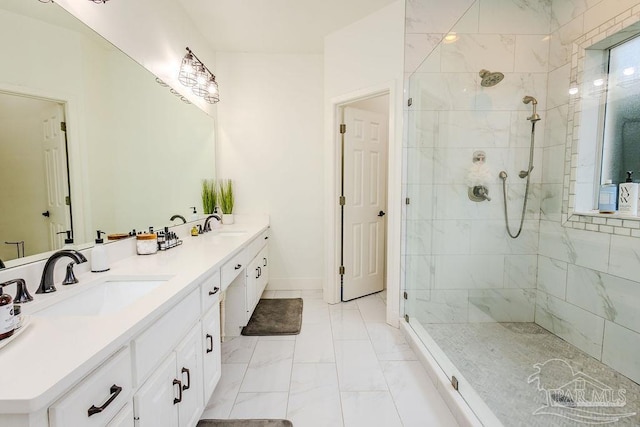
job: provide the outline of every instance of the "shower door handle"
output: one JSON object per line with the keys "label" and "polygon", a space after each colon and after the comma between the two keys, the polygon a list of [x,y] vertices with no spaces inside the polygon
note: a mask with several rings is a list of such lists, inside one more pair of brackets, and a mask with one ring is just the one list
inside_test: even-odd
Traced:
{"label": "shower door handle", "polygon": [[386,214],[385,212],[381,210],[380,212],[379,210],[378,217],[382,217]]}

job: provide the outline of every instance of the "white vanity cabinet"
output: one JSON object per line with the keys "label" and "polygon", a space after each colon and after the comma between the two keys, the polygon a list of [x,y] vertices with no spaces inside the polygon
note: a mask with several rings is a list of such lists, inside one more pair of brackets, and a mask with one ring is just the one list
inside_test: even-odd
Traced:
{"label": "white vanity cabinet", "polygon": [[250,318],[268,282],[269,269],[268,254],[268,231],[265,231],[250,244],[247,249],[247,255],[250,260],[246,273],[246,301],[247,323]]}
{"label": "white vanity cabinet", "polygon": [[172,427],[195,426],[204,407],[202,381],[203,376],[202,361],[202,354],[201,327],[199,322],[138,391],[134,396],[134,415],[138,427]]}
{"label": "white vanity cabinet", "polygon": [[[268,282],[268,248],[269,230],[267,229],[250,242],[239,257],[249,260],[245,269],[244,274],[235,276],[226,290],[225,306],[227,311],[225,315],[225,336],[238,336],[249,320]],[[233,259],[222,267],[222,283],[225,284],[225,269],[229,271],[233,266]]]}
{"label": "white vanity cabinet", "polygon": [[[85,325],[65,315],[55,317],[39,316],[40,308],[32,310],[33,322],[28,332],[0,352],[0,364],[11,367],[12,374],[0,382],[0,427],[194,427],[221,378],[221,301],[227,300],[225,320],[234,319],[237,335],[248,319],[267,282],[268,272],[268,218],[246,225],[248,237],[241,239],[219,239],[203,237],[191,246],[187,243],[178,249],[151,257],[126,258],[112,268],[105,278],[163,276],[167,282],[124,308],[118,314],[91,317]],[[28,362],[21,362],[21,355],[40,354],[44,348],[58,343],[57,332],[64,342],[89,343],[75,347],[66,346],[55,350],[62,355],[50,360],[49,376],[41,378],[29,372]],[[248,260],[254,272],[253,290],[247,293]],[[19,384],[12,391],[4,384]],[[73,298],[72,290],[64,297]],[[105,332],[95,335],[95,329]]]}
{"label": "white vanity cabinet", "polygon": [[268,247],[266,244],[248,265],[246,273],[246,281],[247,321],[248,322],[268,282]]}

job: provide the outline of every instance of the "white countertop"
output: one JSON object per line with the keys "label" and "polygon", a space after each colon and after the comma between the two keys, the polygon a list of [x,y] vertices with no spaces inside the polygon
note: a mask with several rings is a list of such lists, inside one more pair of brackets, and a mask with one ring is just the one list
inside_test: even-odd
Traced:
{"label": "white countertop", "polygon": [[[34,293],[38,284],[30,283],[29,288],[35,301],[23,305],[23,313],[31,316],[29,325],[21,334],[0,350],[0,414],[30,413],[45,408],[107,358],[145,329],[180,299],[198,287],[200,278],[220,267],[234,254],[269,226],[268,217],[236,216],[236,224],[223,226],[222,230],[242,230],[247,232],[239,236],[220,236],[216,230],[196,237],[189,236],[186,231],[179,234],[184,243],[176,248],[146,256],[132,256],[111,264],[110,271],[103,273],[85,273],[77,275],[80,283],[69,286],[62,286],[56,281],[57,292],[45,295]],[[37,310],[81,290],[83,285],[90,285],[105,278],[133,278],[140,277],[171,277],[168,281],[117,313],[106,316],[82,317],[38,317]],[[56,271],[65,267],[66,263],[63,258],[56,266]]]}

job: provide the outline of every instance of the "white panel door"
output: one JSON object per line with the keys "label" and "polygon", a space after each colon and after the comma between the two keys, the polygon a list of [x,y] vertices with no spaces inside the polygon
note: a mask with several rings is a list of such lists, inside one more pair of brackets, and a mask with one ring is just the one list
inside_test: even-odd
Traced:
{"label": "white panel door", "polygon": [[387,117],[383,114],[347,107],[344,111],[344,121],[346,125],[344,165],[344,191],[346,202],[344,213],[344,236],[343,247],[345,274],[344,273],[342,300],[346,301],[383,290],[385,264],[386,200],[387,148],[388,140]]}
{"label": "white panel door", "polygon": [[176,350],[177,358],[178,377],[182,383],[182,391],[183,395],[182,402],[178,405],[180,426],[196,426],[200,416],[204,409],[203,398],[203,362],[201,334],[201,325],[197,324],[188,334]]}
{"label": "white panel door", "polygon": [[42,212],[47,211],[49,216],[44,218],[48,223],[50,250],[62,248],[63,235],[58,233],[71,229],[70,210],[65,201],[68,195],[68,184],[66,142],[65,134],[61,128],[61,124],[64,120],[63,106],[59,104],[54,104],[42,113],[42,150],[44,159],[47,194],[46,208]]}
{"label": "white panel door", "polygon": [[221,354],[220,331],[220,306],[217,302],[207,313],[202,321],[203,337],[203,370],[204,398],[205,402],[209,400],[221,376]]}
{"label": "white panel door", "polygon": [[181,392],[177,389],[183,384],[177,383],[176,372],[176,356],[173,351],[156,371],[145,383],[134,396],[134,413],[138,421],[137,427],[175,427],[179,425],[178,411],[179,399]]}

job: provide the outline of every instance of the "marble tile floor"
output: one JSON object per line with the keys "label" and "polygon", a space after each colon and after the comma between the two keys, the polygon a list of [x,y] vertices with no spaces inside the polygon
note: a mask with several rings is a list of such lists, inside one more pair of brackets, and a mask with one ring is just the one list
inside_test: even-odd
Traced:
{"label": "marble tile floor", "polygon": [[262,298],[284,297],[302,297],[304,301],[302,329],[300,335],[272,337],[237,337],[224,342],[222,348],[222,377],[211,399],[206,406],[202,418],[286,418],[293,422],[294,427],[334,427],[457,426],[455,419],[439,394],[431,380],[400,332],[385,323],[385,294],[381,293],[345,303],[330,305],[323,302],[321,291],[266,291]]}
{"label": "marble tile floor", "polygon": [[[576,426],[593,425],[616,426],[640,426],[640,385],[602,363],[560,338],[534,323],[470,323],[466,324],[426,324],[425,328],[432,338],[499,419],[506,426]],[[586,401],[592,401],[593,389],[610,388],[616,398],[619,390],[624,390],[625,402],[623,407],[581,408],[556,407],[542,410],[543,414],[534,412],[547,404],[548,396],[554,393],[547,390],[574,390],[583,388]],[[541,364],[538,377],[534,364]],[[604,397],[603,402],[612,401],[611,397]],[[527,381],[534,374],[532,383]],[[581,384],[575,380],[587,380]],[[602,422],[593,422],[598,418]],[[628,357],[639,357],[635,354]]]}

